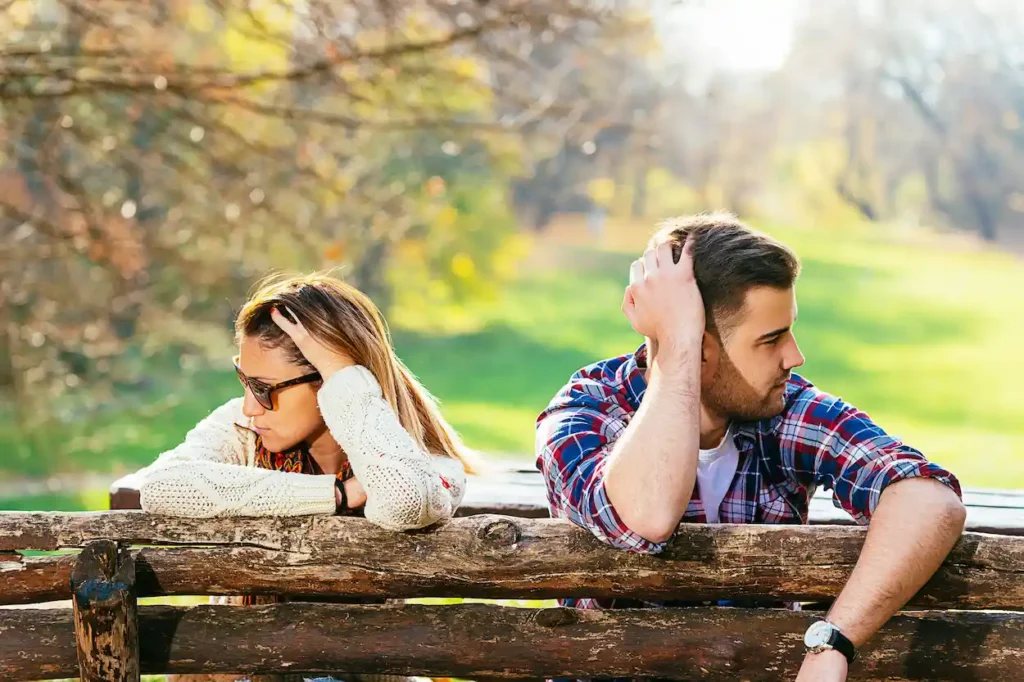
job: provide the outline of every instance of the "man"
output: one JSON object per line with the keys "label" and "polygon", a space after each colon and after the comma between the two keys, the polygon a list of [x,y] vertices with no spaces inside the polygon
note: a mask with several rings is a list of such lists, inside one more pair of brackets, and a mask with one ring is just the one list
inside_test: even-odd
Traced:
{"label": "man", "polygon": [[[853,655],[933,574],[961,534],[966,515],[956,478],[874,424],[867,415],[791,372],[805,362],[792,331],[798,314],[794,288],[800,265],[789,248],[726,214],[714,214],[669,220],[633,265],[621,308],[635,331],[647,339],[635,353],[599,362],[577,372],[538,418],[538,466],[545,475],[552,516],[567,517],[614,547],[647,554],[661,551],[680,523],[807,523],[808,502],[818,485],[832,490],[835,503],[869,529],[858,563],[825,620],[804,633],[808,649],[797,682],[844,681]],[[583,609],[600,605],[593,599],[574,603]]]}

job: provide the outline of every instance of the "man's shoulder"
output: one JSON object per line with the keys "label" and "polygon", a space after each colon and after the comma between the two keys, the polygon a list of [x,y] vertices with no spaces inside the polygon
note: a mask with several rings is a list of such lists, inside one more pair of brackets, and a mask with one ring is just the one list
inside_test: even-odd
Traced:
{"label": "man's shoulder", "polygon": [[618,408],[630,408],[630,403],[627,393],[628,383],[637,379],[635,352],[594,362],[576,371],[555,395],[541,416],[542,418],[553,411],[572,407],[599,409],[613,403]]}
{"label": "man's shoulder", "polygon": [[764,436],[773,436],[780,437],[795,427],[832,429],[840,419],[845,419],[851,416],[851,410],[857,414],[861,414],[840,397],[822,390],[805,377],[793,373],[786,385],[783,411],[779,415],[750,425]]}
{"label": "man's shoulder", "polygon": [[784,418],[805,420],[810,419],[829,419],[851,407],[840,397],[823,390],[801,375],[793,374],[787,384],[785,407],[783,413]]}

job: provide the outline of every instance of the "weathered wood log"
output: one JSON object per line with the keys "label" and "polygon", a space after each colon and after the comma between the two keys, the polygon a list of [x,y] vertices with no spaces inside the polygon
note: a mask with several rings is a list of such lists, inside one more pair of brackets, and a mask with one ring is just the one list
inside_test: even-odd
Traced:
{"label": "weathered wood log", "polygon": [[[0,550],[20,545],[40,550],[79,546],[98,536],[147,545],[206,545],[202,547],[139,550],[136,554],[138,595],[187,594],[288,594],[305,596],[400,597],[446,596],[507,598],[511,597],[632,596],[641,598],[703,600],[743,597],[814,601],[838,595],[859,555],[865,529],[841,527],[733,525],[683,525],[664,553],[654,556],[633,554],[610,548],[567,521],[480,516],[457,520],[431,531],[399,534],[381,530],[363,519],[332,517],[192,520],[148,515],[137,512],[110,512],[98,514],[0,513]],[[1024,538],[966,533],[938,572],[910,603],[924,608],[1024,608]],[[0,604],[67,598],[60,576],[68,565],[66,557],[25,559],[0,565]]]}
{"label": "weathered wood log", "polygon": [[[547,518],[549,514],[543,478],[536,469],[509,469],[489,472],[485,475],[473,477],[467,487],[466,495],[456,515],[494,514],[526,518]],[[1024,535],[1024,492],[1019,491],[976,488],[964,488],[963,500],[967,510],[966,531],[1011,535]],[[809,524],[814,525],[854,525],[853,519],[848,514],[833,505],[829,491],[819,490],[811,500],[809,507]],[[128,474],[110,485],[109,500],[110,510],[129,510],[140,509],[139,478],[136,474]]]}
{"label": "weathered wood log", "polygon": [[78,556],[70,578],[73,612],[75,641],[80,679],[84,682],[138,682],[140,675],[139,642],[134,560],[127,548],[109,540],[97,540],[88,544]]}
{"label": "weathered wood log", "polygon": [[[695,680],[793,680],[803,655],[801,636],[811,615],[783,611],[710,608],[618,611],[532,610],[473,604],[449,606],[346,606],[297,603],[243,608],[222,606],[140,608],[141,664],[144,673],[210,673],[337,672],[506,677],[623,675],[668,677]],[[1024,662],[1024,615],[1018,613],[912,613],[893,618],[862,651],[849,679],[1016,681]],[[35,679],[75,673],[68,614],[58,611],[0,610],[0,678]]]}

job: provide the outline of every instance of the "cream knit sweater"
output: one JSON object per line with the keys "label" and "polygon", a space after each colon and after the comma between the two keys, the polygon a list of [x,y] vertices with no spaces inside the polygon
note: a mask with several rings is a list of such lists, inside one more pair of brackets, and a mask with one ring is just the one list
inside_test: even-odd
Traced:
{"label": "cream knit sweater", "polygon": [[[243,427],[249,422],[242,412],[242,398],[236,398],[216,409],[187,434],[185,441],[139,472],[142,509],[148,512],[198,518],[221,516],[287,516],[335,513],[335,476],[300,474],[255,468],[255,433]],[[318,392],[319,409],[331,434],[344,450],[355,474],[368,495],[364,511],[367,519],[384,528],[398,531],[424,527],[451,517],[462,500],[467,476],[458,460],[424,453],[402,426],[383,396],[374,375],[363,366],[352,366],[331,375]]]}

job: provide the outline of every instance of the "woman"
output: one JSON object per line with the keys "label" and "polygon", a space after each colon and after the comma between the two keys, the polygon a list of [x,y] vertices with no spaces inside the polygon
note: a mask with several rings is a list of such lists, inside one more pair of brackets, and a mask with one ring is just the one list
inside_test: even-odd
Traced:
{"label": "woman", "polygon": [[[395,355],[383,318],[368,296],[330,275],[309,276],[267,281],[243,307],[235,323],[239,352],[233,363],[245,393],[218,408],[186,435],[185,441],[139,473],[142,509],[149,512],[191,517],[236,516],[274,516],[363,513],[368,520],[384,528],[398,531],[424,527],[450,518],[462,500],[469,463],[467,450],[440,414],[433,399]],[[177,682],[225,682],[239,678],[235,675],[170,675]],[[217,603],[251,604],[278,601],[272,597],[214,598]],[[423,678],[345,675],[348,681],[391,682]],[[250,680],[302,680],[298,675],[246,676]]]}
{"label": "woman", "polygon": [[245,393],[218,408],[191,431],[184,441],[141,472],[141,507],[148,512],[191,517],[236,516],[278,516],[362,512],[368,520],[384,528],[398,531],[424,527],[450,518],[462,499],[468,462],[465,447],[440,414],[433,399],[395,355],[382,315],[367,296],[334,277],[315,275],[267,281],[243,307],[235,323],[239,352],[234,364]]}

